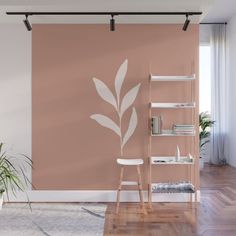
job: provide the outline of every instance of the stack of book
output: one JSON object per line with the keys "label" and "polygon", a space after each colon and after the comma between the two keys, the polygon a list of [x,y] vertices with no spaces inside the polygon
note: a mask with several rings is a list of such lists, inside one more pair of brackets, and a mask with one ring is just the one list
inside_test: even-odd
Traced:
{"label": "stack of book", "polygon": [[173,127],[173,133],[176,134],[190,135],[194,135],[195,134],[195,130],[194,125],[178,125],[174,124]]}

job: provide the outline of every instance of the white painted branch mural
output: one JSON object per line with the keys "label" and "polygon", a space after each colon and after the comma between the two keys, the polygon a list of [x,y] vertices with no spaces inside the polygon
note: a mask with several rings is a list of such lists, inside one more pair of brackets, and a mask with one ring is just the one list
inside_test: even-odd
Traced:
{"label": "white painted branch mural", "polygon": [[94,114],[89,117],[93,119],[102,126],[110,129],[118,135],[120,139],[120,153],[123,157],[123,149],[128,140],[130,139],[134,132],[137,126],[138,120],[136,111],[135,107],[132,107],[132,113],[129,122],[128,128],[126,132],[123,137],[122,130],[122,118],[124,114],[131,106],[134,102],[138,94],[141,83],[138,84],[127,92],[123,99],[120,98],[120,94],[122,87],[127,71],[128,63],[127,58],[121,65],[117,72],[115,79],[115,86],[116,98],[107,86],[100,79],[92,78],[95,84],[96,90],[101,98],[114,107],[117,113],[119,120],[119,124],[117,124],[112,120],[110,118],[100,114]]}

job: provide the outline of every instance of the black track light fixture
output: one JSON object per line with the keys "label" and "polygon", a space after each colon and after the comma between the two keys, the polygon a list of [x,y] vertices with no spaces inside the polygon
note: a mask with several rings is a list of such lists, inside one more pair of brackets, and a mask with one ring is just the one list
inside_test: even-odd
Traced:
{"label": "black track light fixture", "polygon": [[63,16],[68,15],[74,15],[72,16],[79,15],[83,16],[86,15],[99,15],[97,16],[106,15],[110,15],[111,16],[110,23],[110,31],[115,31],[115,21],[114,16],[134,16],[138,15],[143,16],[151,16],[149,15],[155,16],[159,15],[160,16],[186,16],[186,19],[182,29],[184,30],[182,31],[187,31],[190,21],[188,18],[189,16],[200,15],[203,13],[201,12],[108,12],[58,12],[38,12],[25,11],[21,12],[6,12],[7,15],[25,15],[26,19],[23,21],[28,31],[32,30],[30,23],[27,18],[30,16],[38,15],[43,16],[50,15],[54,16],[59,15]]}
{"label": "black track light fixture", "polygon": [[30,31],[32,30],[32,28],[29,21],[28,20],[28,15],[25,15],[25,17],[26,17],[23,21],[27,30]]}
{"label": "black track light fixture", "polygon": [[115,31],[115,22],[114,15],[111,15],[110,24],[110,31]]}
{"label": "black track light fixture", "polygon": [[182,29],[184,30],[182,31],[187,31],[188,27],[190,23],[190,19],[189,21],[188,16],[190,15],[186,14],[186,19]]}

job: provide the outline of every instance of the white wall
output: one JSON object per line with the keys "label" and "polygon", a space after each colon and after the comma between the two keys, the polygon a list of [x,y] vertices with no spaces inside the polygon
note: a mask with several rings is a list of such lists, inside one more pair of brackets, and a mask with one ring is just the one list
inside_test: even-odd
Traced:
{"label": "white wall", "polygon": [[[200,45],[208,45],[210,44],[211,34],[211,25],[200,25],[199,38]],[[203,159],[204,162],[209,162],[210,160],[210,143],[207,143],[204,148],[204,149],[200,154]],[[200,85],[201,83],[201,77],[200,79]]]}
{"label": "white wall", "polygon": [[200,25],[200,30],[199,35],[200,39],[199,40],[201,45],[208,45],[210,44],[211,32],[211,25]]}
{"label": "white wall", "polygon": [[[10,152],[27,154],[31,158],[31,33],[27,31],[22,23],[18,24],[0,24],[0,142],[6,143],[6,147]],[[28,174],[30,177],[30,170]]]}
{"label": "white wall", "polygon": [[236,91],[235,93],[236,87],[236,14],[228,23],[227,28],[228,50],[228,63],[227,61],[228,66],[229,86],[229,128],[230,126],[229,139],[230,144],[229,151],[229,159],[228,161],[230,165],[236,166]]}

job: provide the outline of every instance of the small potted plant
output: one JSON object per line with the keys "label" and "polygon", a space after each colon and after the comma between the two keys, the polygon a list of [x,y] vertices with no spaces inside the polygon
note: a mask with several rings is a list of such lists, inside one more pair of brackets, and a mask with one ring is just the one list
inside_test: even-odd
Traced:
{"label": "small potted plant", "polygon": [[211,117],[209,113],[207,112],[203,112],[199,114],[199,140],[200,158],[200,169],[203,169],[204,165],[204,160],[203,155],[205,154],[205,150],[206,144],[210,142],[210,136],[211,134],[210,129],[213,125],[216,122],[212,120],[211,121]]}
{"label": "small potted plant", "polygon": [[2,209],[3,199],[3,197],[4,189],[0,189],[0,211]]}
{"label": "small potted plant", "polygon": [[15,197],[18,191],[20,191],[25,192],[28,185],[32,185],[25,173],[25,169],[27,165],[31,167],[32,169],[32,161],[27,156],[23,155],[11,156],[13,155],[8,154],[8,152],[3,150],[3,143],[0,143],[0,209],[2,208],[3,200],[3,195],[6,194],[8,201],[9,199],[9,193],[12,193]]}

